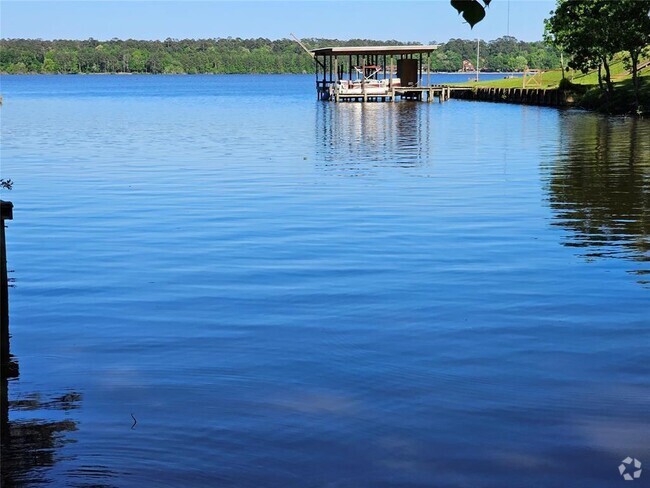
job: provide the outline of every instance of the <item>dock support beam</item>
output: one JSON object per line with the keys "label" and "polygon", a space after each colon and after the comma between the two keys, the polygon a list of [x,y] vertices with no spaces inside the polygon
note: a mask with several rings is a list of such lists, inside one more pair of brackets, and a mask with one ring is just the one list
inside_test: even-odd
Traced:
{"label": "dock support beam", "polygon": [[5,378],[9,370],[10,359],[9,334],[9,311],[8,288],[8,273],[6,251],[5,220],[13,220],[13,203],[0,200],[0,342],[0,360],[3,378]]}

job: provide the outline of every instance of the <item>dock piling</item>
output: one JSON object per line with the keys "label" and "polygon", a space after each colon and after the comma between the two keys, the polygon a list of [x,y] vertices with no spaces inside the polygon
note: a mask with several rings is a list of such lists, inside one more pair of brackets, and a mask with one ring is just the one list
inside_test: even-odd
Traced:
{"label": "dock piling", "polygon": [[5,221],[13,219],[13,203],[0,200],[0,343],[0,360],[3,379],[7,374],[10,362],[9,331],[9,311],[8,288],[8,274],[6,248]]}

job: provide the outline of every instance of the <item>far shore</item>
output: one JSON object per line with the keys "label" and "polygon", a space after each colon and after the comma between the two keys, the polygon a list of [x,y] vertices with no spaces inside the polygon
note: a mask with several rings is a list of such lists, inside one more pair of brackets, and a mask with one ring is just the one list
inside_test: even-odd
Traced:
{"label": "far shore", "polygon": [[[68,76],[130,76],[134,75],[145,76],[158,76],[163,75],[168,76],[187,75],[191,76],[200,75],[254,75],[258,76],[263,75],[297,75],[299,76],[308,75],[312,76],[316,73],[291,73],[287,72],[269,73],[137,73],[127,72],[93,73],[43,73],[39,72],[15,73],[0,72],[0,76],[26,76],[45,75]],[[516,76],[517,75],[522,76],[524,72],[504,72],[480,71],[478,76],[487,75],[504,75],[504,77]],[[465,72],[431,71],[430,75],[465,75],[471,77],[475,77],[477,72]],[[423,71],[423,75],[427,75],[427,71]]]}

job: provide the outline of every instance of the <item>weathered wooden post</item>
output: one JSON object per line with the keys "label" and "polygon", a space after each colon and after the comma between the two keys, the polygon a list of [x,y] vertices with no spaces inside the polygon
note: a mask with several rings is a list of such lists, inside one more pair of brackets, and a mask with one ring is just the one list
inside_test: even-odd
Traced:
{"label": "weathered wooden post", "polygon": [[13,216],[13,203],[0,200],[0,330],[0,348],[2,376],[5,378],[8,372],[10,359],[9,352],[9,319],[8,286],[8,274],[6,254],[5,220],[12,220]]}
{"label": "weathered wooden post", "polygon": [[0,326],[1,330],[0,345],[1,350],[0,367],[0,435],[3,448],[6,448],[9,438],[8,377],[17,375],[16,368],[11,368],[9,358],[9,326],[8,303],[8,282],[6,256],[5,229],[5,220],[12,220],[12,213],[13,206],[11,202],[0,201],[0,276]]}
{"label": "weathered wooden post", "polygon": [[340,81],[339,74],[338,61],[338,57],[336,56],[335,55],[334,60],[335,82],[333,86],[334,94],[334,98],[335,102],[339,102],[339,93],[337,89],[338,87],[338,82]]}
{"label": "weathered wooden post", "polygon": [[362,83],[361,83],[363,98],[363,102],[367,102],[366,87],[365,88],[366,80],[366,59],[365,54],[362,59]]}

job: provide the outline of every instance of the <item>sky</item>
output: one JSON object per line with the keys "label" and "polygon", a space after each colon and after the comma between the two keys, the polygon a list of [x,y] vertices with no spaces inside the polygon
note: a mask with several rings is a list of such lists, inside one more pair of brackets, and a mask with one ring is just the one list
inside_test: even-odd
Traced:
{"label": "sky", "polygon": [[384,0],[366,1],[359,0],[335,1],[287,0],[281,1],[190,1],[174,0],[140,1],[99,1],[93,0],[57,1],[0,0],[0,38],[81,39],[140,39],[240,37],[245,38],[287,38],[292,32],[301,38],[315,37],[344,39],[359,38],[423,42],[444,42],[451,38],[491,40],[508,34],[525,41],[542,40],[543,22],[555,5],[555,0],[493,0],[483,21],[472,29],[458,15],[447,0],[405,1]]}

